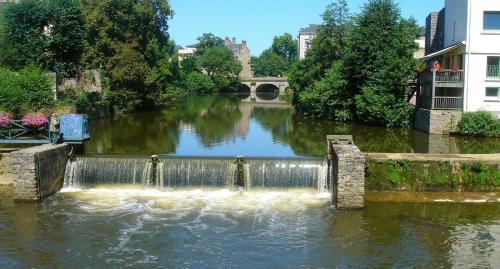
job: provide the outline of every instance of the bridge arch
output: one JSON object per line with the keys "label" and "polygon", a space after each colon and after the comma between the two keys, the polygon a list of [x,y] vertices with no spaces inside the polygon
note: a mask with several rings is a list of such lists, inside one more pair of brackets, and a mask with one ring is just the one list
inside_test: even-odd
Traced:
{"label": "bridge arch", "polygon": [[278,99],[280,94],[280,87],[273,83],[262,83],[256,87],[256,94],[257,98],[266,101],[270,101]]}
{"label": "bridge arch", "polygon": [[241,83],[238,89],[238,95],[242,101],[243,100],[250,98],[251,92],[251,86],[244,83]]}

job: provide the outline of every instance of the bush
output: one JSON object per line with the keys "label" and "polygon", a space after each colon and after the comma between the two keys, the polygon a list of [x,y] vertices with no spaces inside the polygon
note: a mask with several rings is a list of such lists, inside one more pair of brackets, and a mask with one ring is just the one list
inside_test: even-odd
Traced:
{"label": "bush", "polygon": [[50,78],[38,68],[31,66],[22,69],[18,74],[7,69],[0,68],[0,109],[18,115],[22,112],[29,111],[36,111],[48,106],[51,106],[54,102]]}
{"label": "bush", "polygon": [[461,121],[459,125],[459,133],[465,135],[480,137],[500,137],[500,121],[494,117],[492,113],[484,111],[480,111],[478,112],[472,112],[464,113]]}
{"label": "bush", "polygon": [[215,86],[215,85],[210,78],[206,75],[201,73],[196,72],[192,72],[187,75],[186,82],[186,87],[187,91],[191,94],[206,94],[210,93],[214,90]]}

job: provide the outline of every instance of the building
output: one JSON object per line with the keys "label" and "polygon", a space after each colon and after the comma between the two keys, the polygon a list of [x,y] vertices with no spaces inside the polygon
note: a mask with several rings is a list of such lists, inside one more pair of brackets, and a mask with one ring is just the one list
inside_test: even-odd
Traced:
{"label": "building", "polygon": [[240,61],[242,66],[242,70],[240,74],[240,77],[244,78],[248,78],[253,77],[253,74],[251,70],[250,60],[251,56],[250,54],[250,50],[247,45],[247,42],[243,40],[241,44],[236,43],[236,38],[229,39],[231,38],[226,37],[224,43],[224,45],[232,51],[236,59]]}
{"label": "building", "polygon": [[[431,118],[440,118],[440,122],[450,125],[449,122],[435,115],[447,115],[455,119],[451,125],[456,125],[456,118],[461,117],[461,112],[469,112],[485,110],[500,116],[500,0],[445,0],[445,8],[439,12],[431,13],[427,19],[426,32],[426,54],[425,59],[429,71],[420,75],[421,85],[420,90],[417,96],[417,106],[422,109],[432,110],[424,114],[429,114]],[[441,112],[432,112],[437,109]]]}
{"label": "building", "polygon": [[426,48],[426,42],[425,38],[426,34],[426,29],[425,27],[421,27],[419,35],[416,39],[415,41],[418,45],[418,49],[414,54],[414,58],[419,59],[423,58],[425,56]]}
{"label": "building", "polygon": [[180,62],[186,58],[189,57],[193,56],[195,54],[196,50],[195,46],[188,46],[185,48],[179,46],[176,48],[179,56],[179,62]]}
{"label": "building", "polygon": [[310,48],[312,45],[313,38],[314,39],[317,35],[318,30],[320,25],[312,24],[308,26],[308,27],[300,29],[298,39],[298,51],[299,59],[302,60],[305,58],[307,52]]}

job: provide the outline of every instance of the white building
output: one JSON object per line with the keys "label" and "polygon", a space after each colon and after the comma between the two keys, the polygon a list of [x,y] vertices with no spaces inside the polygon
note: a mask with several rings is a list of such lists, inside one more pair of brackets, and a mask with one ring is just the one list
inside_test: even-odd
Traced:
{"label": "white building", "polygon": [[490,111],[500,117],[500,0],[445,0],[445,9],[438,13],[433,13],[428,17],[426,41],[428,45],[439,44],[431,49],[425,57],[429,68],[433,70],[421,77],[425,84],[421,89],[418,97],[417,106],[435,110],[458,110],[469,112],[483,110]]}
{"label": "white building", "polygon": [[312,24],[308,26],[308,27],[300,29],[298,39],[298,51],[299,59],[302,60],[305,58],[307,51],[311,48],[313,39],[317,36],[317,32],[319,28],[319,25]]}
{"label": "white building", "polygon": [[181,47],[177,50],[179,57],[179,62],[180,62],[185,59],[185,58],[190,57],[194,55],[196,51],[196,48],[193,46],[188,46],[187,48],[183,48]]}

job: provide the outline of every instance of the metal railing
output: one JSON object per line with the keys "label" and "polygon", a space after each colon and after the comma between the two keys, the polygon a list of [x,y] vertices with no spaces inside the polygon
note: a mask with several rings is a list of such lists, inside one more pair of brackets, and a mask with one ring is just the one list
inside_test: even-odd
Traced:
{"label": "metal railing", "polygon": [[435,73],[435,81],[444,83],[449,82],[463,82],[464,80],[464,72],[461,70],[443,70],[439,71],[434,71]]}
{"label": "metal railing", "polygon": [[487,77],[490,78],[500,79],[500,65],[491,65],[487,66]]}
{"label": "metal railing", "polygon": [[432,109],[454,110],[462,109],[463,107],[463,97],[444,97],[438,96],[440,97],[434,97],[433,100],[433,105]]}
{"label": "metal railing", "polygon": [[9,141],[16,141],[16,140],[20,141],[24,140],[29,141],[38,142],[46,140],[49,140],[49,131],[47,123],[46,125],[39,127],[34,127],[26,126],[22,125],[21,120],[11,120],[8,128],[0,128],[0,141],[4,142]]}

